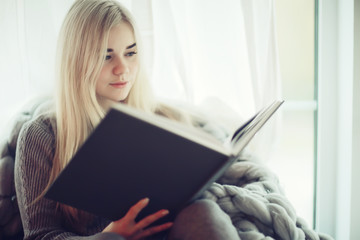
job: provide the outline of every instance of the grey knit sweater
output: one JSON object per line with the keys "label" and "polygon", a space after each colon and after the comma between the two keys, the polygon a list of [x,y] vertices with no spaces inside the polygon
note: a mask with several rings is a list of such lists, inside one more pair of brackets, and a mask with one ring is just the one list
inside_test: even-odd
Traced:
{"label": "grey knit sweater", "polygon": [[100,233],[109,223],[107,220],[96,217],[90,217],[79,224],[75,225],[70,225],[63,221],[59,211],[56,210],[56,202],[44,198],[33,203],[34,199],[41,194],[48,182],[52,165],[55,147],[55,135],[54,126],[48,117],[40,116],[35,119],[25,124],[22,129],[19,136],[15,164],[15,184],[19,208],[23,224],[24,232],[24,239],[116,239],[121,240],[125,239],[116,234],[108,233]]}

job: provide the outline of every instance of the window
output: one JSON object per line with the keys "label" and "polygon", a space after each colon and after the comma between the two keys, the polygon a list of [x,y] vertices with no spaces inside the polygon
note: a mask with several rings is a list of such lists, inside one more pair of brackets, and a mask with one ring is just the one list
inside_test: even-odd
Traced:
{"label": "window", "polygon": [[359,239],[360,231],[358,224],[360,216],[359,209],[360,190],[357,185],[360,167],[359,162],[360,145],[359,96],[359,84],[360,46],[359,31],[360,5],[359,1],[319,0],[318,5],[318,69],[318,139],[317,185],[316,228],[331,235],[336,239]]}
{"label": "window", "polygon": [[315,98],[315,75],[314,71],[315,47],[315,40],[314,36],[315,30],[315,0],[295,0],[291,1],[283,0],[276,0],[276,26],[282,82],[282,95],[286,102],[284,106],[283,119],[283,127],[279,143],[272,158],[268,163],[269,167],[273,169],[277,174],[288,198],[295,208],[298,216],[305,219],[309,226],[313,226],[314,210],[314,187],[315,183],[314,179],[316,126],[315,119],[317,108],[317,104]]}

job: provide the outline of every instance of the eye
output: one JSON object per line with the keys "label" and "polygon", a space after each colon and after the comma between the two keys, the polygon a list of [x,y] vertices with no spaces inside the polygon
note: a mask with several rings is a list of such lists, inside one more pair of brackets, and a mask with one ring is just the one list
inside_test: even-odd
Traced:
{"label": "eye", "polygon": [[105,60],[109,60],[113,57],[111,55],[107,55],[105,58]]}
{"label": "eye", "polygon": [[125,54],[125,56],[130,57],[138,53],[134,51],[131,52],[129,52]]}

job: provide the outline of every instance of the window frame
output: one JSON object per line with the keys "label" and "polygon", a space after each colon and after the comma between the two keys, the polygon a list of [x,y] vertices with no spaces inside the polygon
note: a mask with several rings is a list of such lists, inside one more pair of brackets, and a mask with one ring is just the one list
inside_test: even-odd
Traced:
{"label": "window frame", "polygon": [[354,173],[358,172],[360,168],[357,159],[359,159],[359,98],[354,93],[359,92],[359,72],[354,66],[359,65],[359,34],[354,30],[360,26],[355,24],[354,18],[359,19],[359,1],[351,0],[316,0],[317,8],[316,70],[318,90],[317,137],[316,189],[315,226],[317,231],[328,233],[336,239],[357,239],[360,234],[360,229],[355,227],[356,221],[359,221],[359,208],[356,204],[359,200],[359,190],[354,187],[359,178]]}

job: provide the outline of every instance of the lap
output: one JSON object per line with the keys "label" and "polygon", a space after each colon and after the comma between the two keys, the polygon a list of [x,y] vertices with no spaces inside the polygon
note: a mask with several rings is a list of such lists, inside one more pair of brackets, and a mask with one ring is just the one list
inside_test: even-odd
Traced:
{"label": "lap", "polygon": [[231,221],[230,217],[224,212],[221,209],[216,202],[209,200],[202,199],[194,202],[182,210],[177,216],[175,220],[172,228],[169,233],[168,240],[179,240],[177,239],[186,240],[196,239],[199,240],[203,239],[212,240],[224,239],[233,240],[238,240],[239,238],[236,230]]}

